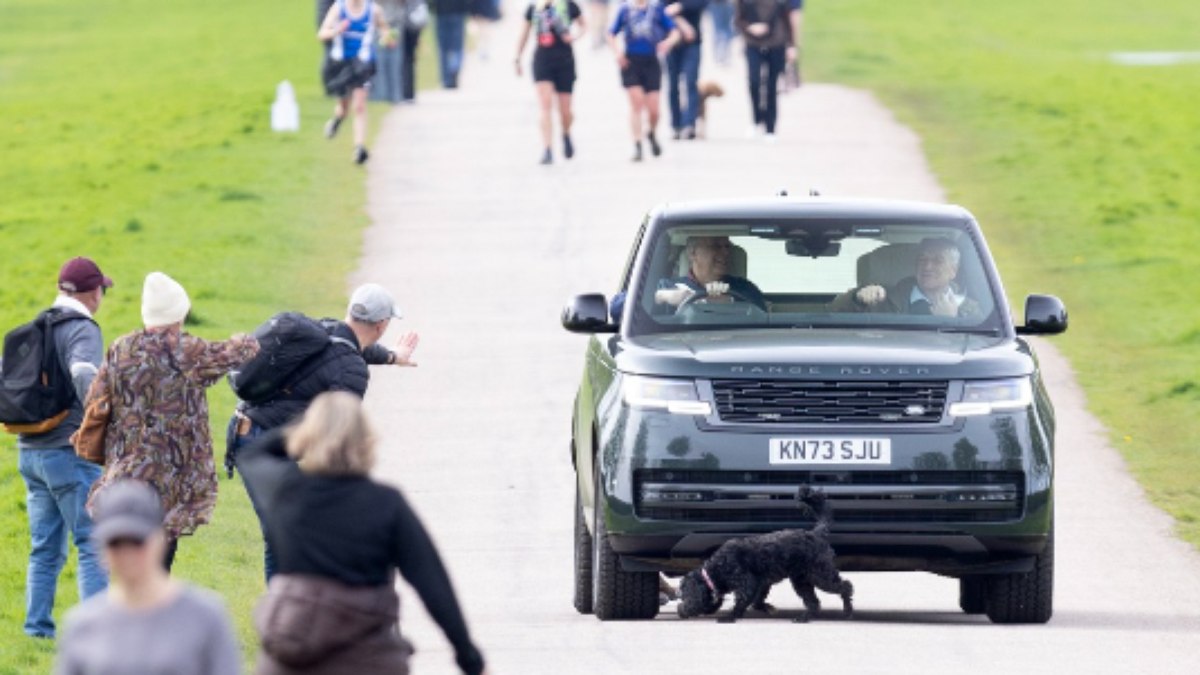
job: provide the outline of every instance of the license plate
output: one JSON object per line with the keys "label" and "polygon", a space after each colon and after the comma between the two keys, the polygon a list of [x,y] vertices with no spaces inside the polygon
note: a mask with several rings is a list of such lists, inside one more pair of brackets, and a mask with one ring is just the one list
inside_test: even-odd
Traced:
{"label": "license plate", "polygon": [[889,438],[773,438],[769,440],[770,464],[824,465],[829,464],[891,464],[891,446]]}

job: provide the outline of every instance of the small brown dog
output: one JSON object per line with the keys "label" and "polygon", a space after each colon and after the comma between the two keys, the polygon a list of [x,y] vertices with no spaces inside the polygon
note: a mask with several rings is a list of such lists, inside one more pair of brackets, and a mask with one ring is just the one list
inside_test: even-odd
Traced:
{"label": "small brown dog", "polygon": [[700,96],[695,130],[698,138],[705,138],[707,130],[707,105],[708,99],[722,97],[724,94],[723,88],[715,81],[707,80],[698,83],[698,89]]}

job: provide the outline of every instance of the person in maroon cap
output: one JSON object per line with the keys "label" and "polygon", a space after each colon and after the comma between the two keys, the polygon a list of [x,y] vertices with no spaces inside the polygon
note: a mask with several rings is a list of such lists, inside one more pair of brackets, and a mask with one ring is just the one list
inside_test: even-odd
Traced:
{"label": "person in maroon cap", "polygon": [[91,259],[77,257],[66,262],[61,269],[58,281],[59,295],[46,312],[52,327],[55,361],[71,384],[74,396],[68,415],[60,424],[43,433],[18,435],[19,471],[27,486],[27,508],[31,537],[31,549],[27,575],[25,633],[33,637],[53,638],[56,630],[52,615],[58,576],[66,560],[68,537],[73,538],[78,552],[78,571],[79,595],[83,600],[107,588],[107,579],[91,537],[92,523],[85,506],[92,484],[100,475],[101,467],[78,458],[69,440],[83,420],[83,402],[104,356],[102,334],[93,317],[100,307],[106,291],[113,283]]}

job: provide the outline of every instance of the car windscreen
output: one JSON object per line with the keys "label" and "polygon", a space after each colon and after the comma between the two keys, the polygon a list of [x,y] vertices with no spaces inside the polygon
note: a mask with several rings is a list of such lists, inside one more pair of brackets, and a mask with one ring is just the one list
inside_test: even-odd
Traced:
{"label": "car windscreen", "polygon": [[625,315],[632,335],[687,331],[750,328],[865,328],[998,333],[1001,329],[997,300],[978,247],[966,226],[947,224],[836,223],[693,225],[682,224],[663,228],[651,242],[625,302],[632,305]]}

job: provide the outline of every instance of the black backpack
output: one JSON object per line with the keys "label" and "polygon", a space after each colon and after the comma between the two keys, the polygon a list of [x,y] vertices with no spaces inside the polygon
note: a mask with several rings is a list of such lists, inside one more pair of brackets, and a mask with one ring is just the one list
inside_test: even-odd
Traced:
{"label": "black backpack", "polygon": [[36,319],[9,332],[4,339],[3,357],[0,361],[0,421],[9,433],[32,434],[43,434],[59,426],[66,418],[77,399],[71,379],[59,362],[53,330],[56,325],[75,320],[92,320],[78,312],[61,308],[52,308],[39,314]]}
{"label": "black backpack", "polygon": [[229,381],[236,395],[242,400],[253,404],[266,402],[278,396],[302,368],[324,353],[331,343],[331,336],[322,323],[299,313],[287,312],[274,316],[256,330],[253,335],[258,341],[260,349],[257,355],[229,375]]}

